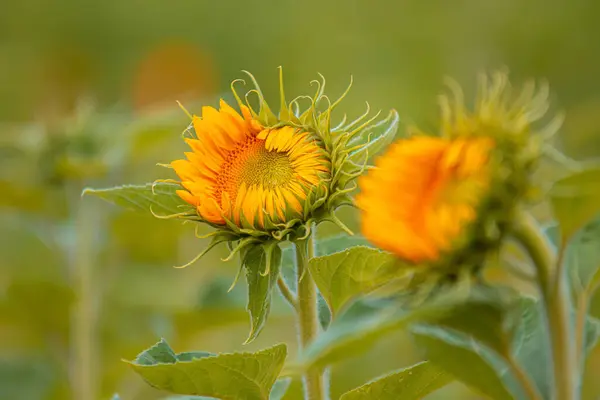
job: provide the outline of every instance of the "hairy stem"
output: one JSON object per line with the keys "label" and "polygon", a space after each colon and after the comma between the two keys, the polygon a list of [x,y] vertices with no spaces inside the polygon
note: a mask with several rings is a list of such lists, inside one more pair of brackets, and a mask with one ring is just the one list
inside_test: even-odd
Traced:
{"label": "hairy stem", "polygon": [[[591,285],[583,289],[579,295],[576,305],[576,315],[575,338],[575,349],[576,365],[579,369],[579,371],[584,368],[585,354],[585,330],[589,304],[592,297],[600,285],[600,283],[592,283]],[[581,376],[581,372],[579,372],[579,376]],[[579,382],[580,386],[581,382]]]}
{"label": "hairy stem", "polygon": [[518,362],[511,356],[508,360],[510,366],[517,379],[525,391],[525,392],[530,400],[543,400],[541,396],[534,385],[531,380]]}
{"label": "hairy stem", "polygon": [[579,369],[583,368],[584,356],[584,350],[585,326],[588,309],[590,298],[588,290],[584,290],[579,296],[577,303],[576,314],[575,340],[576,360],[576,364]]}
{"label": "hairy stem", "polygon": [[296,310],[298,308],[296,296],[295,295],[288,286],[285,281],[281,275],[279,275],[277,282],[278,287],[284,299]]}
{"label": "hairy stem", "polygon": [[[307,347],[316,337],[319,331],[317,300],[317,293],[316,286],[308,270],[308,262],[313,255],[312,237],[306,238],[308,239],[295,241],[295,245],[297,266],[297,310],[299,333],[299,342],[301,351]],[[322,371],[313,369],[308,371],[304,377],[305,400],[321,400],[325,398],[324,393],[324,377]]]}
{"label": "hairy stem", "polygon": [[540,228],[532,216],[527,213],[523,213],[516,218],[520,223],[514,234],[531,258],[537,269],[538,282],[541,292],[547,318],[552,350],[555,388],[555,398],[559,400],[575,400],[577,396],[577,387],[575,381],[576,369],[573,344],[570,328],[568,291],[566,285],[561,254],[556,258],[553,249],[541,232]]}

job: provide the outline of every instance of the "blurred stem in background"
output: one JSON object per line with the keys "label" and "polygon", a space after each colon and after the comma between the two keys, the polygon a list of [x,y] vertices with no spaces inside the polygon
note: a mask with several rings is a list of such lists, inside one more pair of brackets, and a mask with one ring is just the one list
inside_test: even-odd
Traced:
{"label": "blurred stem in background", "polygon": [[571,320],[569,314],[570,304],[568,293],[567,282],[563,266],[563,249],[556,257],[553,249],[534,218],[530,214],[523,212],[517,218],[520,224],[513,234],[527,252],[536,266],[538,283],[545,308],[551,346],[554,372],[555,394],[555,399],[562,400],[574,400],[578,398],[576,380],[577,369],[575,362],[574,340],[570,327]]}
{"label": "blurred stem in background", "polygon": [[[297,297],[296,310],[298,318],[299,341],[300,351],[304,350],[316,337],[319,332],[317,288],[308,270],[308,263],[310,259],[314,257],[314,241],[313,237],[315,229],[313,225],[310,236],[303,240],[297,240],[295,244],[297,271]],[[324,372],[318,369],[307,371],[304,377],[305,400],[322,400],[327,398],[324,392],[326,386]]]}
{"label": "blurred stem in background", "polygon": [[93,235],[99,228],[99,211],[95,202],[81,201],[81,185],[73,183],[67,187],[67,193],[69,204],[73,213],[68,229],[69,241],[69,248],[67,248],[69,263],[76,300],[71,312],[71,332],[72,342],[70,362],[71,374],[71,387],[73,398],[81,400],[94,400],[97,393],[97,386],[95,365],[99,365],[95,345],[96,341],[95,334],[97,317],[95,308],[94,263],[93,259],[94,247]]}

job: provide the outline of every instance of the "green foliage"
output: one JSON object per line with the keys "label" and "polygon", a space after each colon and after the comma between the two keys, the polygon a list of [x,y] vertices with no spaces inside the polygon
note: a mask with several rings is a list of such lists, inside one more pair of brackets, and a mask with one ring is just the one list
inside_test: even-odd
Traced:
{"label": "green foliage", "polygon": [[[341,252],[353,246],[365,246],[370,247],[369,243],[363,236],[357,235],[350,236],[345,233],[342,234],[329,236],[322,238],[318,238],[315,242],[315,256],[326,256],[334,253]],[[283,245],[283,254],[282,259],[284,268],[288,269],[293,267],[295,262],[294,247],[290,244]]]}
{"label": "green foliage", "polygon": [[454,380],[452,376],[440,368],[429,362],[422,362],[417,364],[377,379],[350,391],[342,395],[340,400],[370,400],[374,399],[385,400],[394,400],[398,399],[409,400],[415,400],[420,399],[446,385]]}
{"label": "green foliage", "polygon": [[289,388],[291,383],[291,378],[281,378],[276,381],[270,393],[269,400],[282,400]]}
{"label": "green foliage", "polygon": [[[494,298],[485,293],[481,293],[472,297],[466,302],[458,304],[432,322],[448,331],[465,334],[471,337],[500,355],[507,356],[510,352],[510,346],[514,332],[516,319],[512,317],[511,313],[514,309],[510,299],[502,300]],[[506,293],[507,297],[511,295]]]}
{"label": "green foliage", "polygon": [[448,372],[468,386],[485,396],[498,400],[510,400],[514,398],[506,387],[504,382],[498,375],[498,371],[492,365],[493,361],[486,358],[492,355],[483,353],[482,348],[449,332],[438,329],[416,329],[414,335],[416,345],[425,350],[425,356],[432,362]]}
{"label": "green foliage", "polygon": [[[445,314],[432,325],[422,325],[414,328],[415,339],[418,346],[424,349],[425,355],[431,362],[439,366],[467,385],[479,392],[494,399],[524,398],[523,388],[516,380],[515,364],[522,369],[543,398],[549,398],[551,391],[551,360],[548,331],[540,304],[532,298],[523,297],[509,304],[501,304],[474,302],[470,301],[462,304]],[[596,342],[600,333],[598,322],[588,317],[585,326],[585,353]]]}
{"label": "green foliage", "polygon": [[168,216],[188,212],[192,210],[191,206],[180,198],[175,192],[181,188],[179,185],[167,183],[160,183],[150,184],[142,185],[127,185],[104,189],[85,189],[81,195],[91,195],[99,197],[107,201],[131,210],[143,212],[151,212],[161,216]]}
{"label": "green foliage", "polygon": [[156,388],[178,394],[208,396],[222,399],[259,400],[269,399],[269,395],[283,366],[286,355],[286,348],[283,344],[253,353],[238,353],[214,355],[203,352],[192,352],[176,354],[165,341],[162,340],[142,353],[129,365],[151,385]]}
{"label": "green foliage", "polygon": [[248,286],[248,298],[247,309],[250,313],[251,329],[246,343],[253,341],[259,334],[264,326],[270,311],[272,298],[273,289],[279,276],[281,265],[282,252],[276,242],[272,242],[265,246],[252,246],[247,252],[243,252],[243,266],[246,271],[246,278]]}
{"label": "green foliage", "polygon": [[[277,379],[270,393],[269,400],[281,400],[287,391],[290,385],[291,379],[287,378]],[[197,396],[170,396],[164,400],[207,400],[214,399],[213,397]]]}
{"label": "green foliage", "polygon": [[404,328],[412,321],[409,317],[392,317],[387,313],[383,315],[368,316],[363,315],[359,318],[348,317],[333,321],[328,330],[318,336],[315,342],[309,346],[301,356],[300,363],[300,371],[312,368],[322,368],[348,358],[362,354],[372,348],[379,340]]}
{"label": "green foliage", "polygon": [[[588,300],[600,285],[600,219],[595,219],[574,235],[566,246],[563,259],[573,294],[576,302],[583,296]],[[561,241],[559,227],[553,223],[545,229],[545,233],[556,246],[561,246]]]}
{"label": "green foliage", "polygon": [[510,399],[521,394],[521,389],[509,371],[507,361],[512,359],[512,343],[516,332],[522,332],[518,327],[519,317],[519,304],[516,300],[513,292],[489,288],[474,288],[467,300],[456,305],[437,318],[429,320],[427,325],[419,325],[413,329],[417,345],[422,348],[427,359],[445,370],[456,378],[484,395],[497,399]]}
{"label": "green foliage", "polygon": [[522,298],[520,308],[520,318],[521,322],[512,344],[514,357],[517,362],[523,367],[535,384],[540,394],[544,398],[550,398],[552,389],[551,374],[551,366],[550,343],[548,334],[546,321],[541,304],[531,298]]}
{"label": "green foliage", "polygon": [[[520,325],[517,330],[513,343],[513,353],[515,360],[519,363],[532,379],[543,398],[549,398],[551,394],[551,355],[549,351],[549,342],[548,331],[541,306],[538,302],[530,298],[522,298],[520,306]],[[587,354],[591,348],[596,342],[600,334],[600,326],[597,319],[591,317],[587,317],[585,326],[583,354]]]}
{"label": "green foliage", "polygon": [[559,223],[563,245],[580,229],[587,223],[600,213],[600,167],[595,167],[578,172],[556,182],[553,187],[550,193],[550,197],[554,213]]}
{"label": "green foliage", "polygon": [[360,296],[366,295],[401,276],[396,259],[391,255],[375,249],[357,246],[327,256],[317,257],[309,261],[309,270],[320,292],[328,304],[334,318],[342,310],[353,300]]}
{"label": "green foliage", "polygon": [[393,302],[388,306],[381,309],[366,307],[360,303],[356,304],[337,319],[333,320],[327,331],[319,335],[315,342],[307,348],[300,358],[300,370],[317,367],[321,368],[364,353],[370,349],[380,340],[407,328],[412,323],[436,319],[448,312],[463,297],[462,288],[457,288],[443,294],[416,309],[402,310],[400,304]]}

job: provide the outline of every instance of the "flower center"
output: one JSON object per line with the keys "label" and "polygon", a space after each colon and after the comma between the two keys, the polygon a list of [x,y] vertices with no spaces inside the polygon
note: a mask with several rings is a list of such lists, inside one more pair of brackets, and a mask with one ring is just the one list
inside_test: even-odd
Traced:
{"label": "flower center", "polygon": [[222,191],[227,192],[232,202],[235,202],[240,185],[245,182],[246,187],[259,186],[266,188],[271,189],[284,185],[294,178],[294,170],[290,162],[287,152],[268,151],[265,147],[265,140],[255,138],[248,138],[247,141],[230,152],[222,166],[217,181],[217,199],[220,200]]}
{"label": "flower center", "polygon": [[290,181],[293,176],[294,172],[287,154],[275,151],[269,151],[264,148],[264,143],[263,142],[256,152],[250,154],[245,164],[240,177],[240,181],[245,182],[248,187],[255,185],[261,185],[266,188],[274,188],[282,185]]}

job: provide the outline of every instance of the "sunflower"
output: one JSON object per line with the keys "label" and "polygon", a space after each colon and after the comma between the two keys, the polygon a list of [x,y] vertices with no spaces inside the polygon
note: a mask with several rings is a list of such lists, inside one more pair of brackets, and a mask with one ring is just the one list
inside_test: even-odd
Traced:
{"label": "sunflower", "polygon": [[544,141],[555,132],[560,124],[560,116],[541,129],[535,129],[532,125],[548,111],[547,88],[537,91],[531,82],[520,91],[512,89],[505,73],[496,73],[490,81],[485,75],[480,79],[479,96],[472,111],[464,104],[462,91],[457,84],[450,82],[453,97],[440,96],[441,114],[440,135],[432,135],[413,127],[409,129],[410,137],[398,140],[376,162],[375,168],[359,180],[360,192],[356,202],[361,211],[362,233],[374,244],[397,255],[401,259],[412,263],[430,267],[451,275],[465,268],[475,272],[485,264],[487,257],[495,252],[514,225],[515,210],[522,204],[526,205],[535,189],[532,178],[543,152]]}
{"label": "sunflower", "polygon": [[265,220],[275,224],[284,223],[302,216],[303,209],[310,192],[320,191],[319,186],[324,186],[330,178],[331,165],[316,136],[295,127],[266,128],[254,119],[246,106],[241,106],[242,116],[221,99],[219,110],[209,107],[202,107],[202,117],[194,116],[192,121],[196,137],[185,139],[192,151],[185,154],[186,158],[171,163],[185,190],[176,191],[181,198],[196,208],[199,216],[208,222],[223,226],[227,220],[232,221],[240,228],[265,229]]}
{"label": "sunflower", "polygon": [[488,168],[489,154],[494,144],[489,138],[461,139],[450,139],[421,136],[396,142],[377,162],[373,171],[360,179],[361,194],[357,198],[357,204],[362,210],[362,232],[378,247],[392,252],[404,259],[417,263],[437,260],[442,252],[449,250],[453,244],[465,231],[465,227],[475,219],[480,200],[487,190],[490,182],[490,174]]}
{"label": "sunflower", "polygon": [[[280,67],[280,108],[277,114],[272,111],[253,75],[245,71],[254,87],[241,97],[236,90],[236,84],[245,82],[239,79],[232,82],[231,89],[238,106],[237,111],[222,99],[218,109],[207,106],[203,107],[199,117],[184,110],[192,121],[184,133],[184,138],[191,151],[185,153],[185,157],[164,165],[173,169],[180,180],[162,179],[156,183],[167,183],[176,187],[176,195],[185,205],[180,213],[169,215],[155,215],[161,218],[176,218],[210,225],[215,229],[205,236],[214,238],[208,247],[186,266],[200,258],[217,243],[228,242],[231,251],[227,259],[238,253],[246,255],[254,246],[263,246],[269,261],[280,241],[304,239],[310,235],[312,227],[323,221],[331,221],[344,230],[350,231],[335,215],[336,209],[344,205],[353,205],[350,194],[356,187],[355,179],[364,171],[368,157],[390,141],[396,132],[398,121],[398,114],[392,110],[386,119],[373,123],[379,114],[369,118],[369,108],[361,117],[347,123],[345,118],[334,127],[331,122],[332,112],[346,95],[350,87],[334,102],[324,94],[325,80],[313,81],[318,88],[313,96],[301,95],[288,102],[284,95],[282,71]],[[251,96],[257,97],[257,101],[249,102]],[[301,101],[309,107],[300,107]]]}

